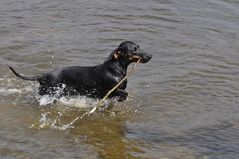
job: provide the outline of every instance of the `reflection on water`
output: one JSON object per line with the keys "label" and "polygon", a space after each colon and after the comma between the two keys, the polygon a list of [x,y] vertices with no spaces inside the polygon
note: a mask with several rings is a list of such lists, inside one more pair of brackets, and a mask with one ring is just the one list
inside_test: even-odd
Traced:
{"label": "reflection on water", "polygon": [[[44,0],[34,1],[9,0],[1,2],[0,9],[0,132],[0,158],[145,158],[156,159],[160,158],[211,159],[232,159],[239,158],[239,125],[239,111],[238,107],[239,87],[238,83],[239,79],[239,49],[238,45],[239,37],[239,3],[235,0],[203,0],[199,1],[191,0],[155,0],[111,1],[103,0],[99,1],[73,0],[48,1]],[[125,40],[130,40],[140,44],[143,50],[153,55],[152,60],[146,64],[138,65],[135,74],[129,78],[128,87],[130,98],[122,103],[114,103],[105,112],[100,112],[76,122],[72,128],[62,129],[77,117],[90,110],[97,101],[83,97],[68,97],[57,100],[46,97],[40,97],[36,94],[38,85],[34,82],[23,81],[15,78],[5,65],[13,65],[19,72],[29,75],[35,75],[59,67],[73,65],[93,65],[101,63],[115,47]]]}
{"label": "reflection on water", "polygon": [[138,158],[134,156],[143,153],[143,151],[125,138],[125,133],[126,129],[125,125],[125,121],[119,118],[115,117],[116,116],[110,117],[105,116],[99,118],[91,119],[90,124],[84,121],[82,121],[76,129],[72,129],[71,132],[74,135],[79,135],[87,137],[88,138],[84,141],[88,144],[93,145],[95,149],[98,153],[100,158],[132,158]]}

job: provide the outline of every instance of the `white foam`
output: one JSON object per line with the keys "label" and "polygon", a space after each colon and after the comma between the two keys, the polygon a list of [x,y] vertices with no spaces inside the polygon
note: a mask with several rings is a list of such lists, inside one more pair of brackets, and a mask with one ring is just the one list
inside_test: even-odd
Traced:
{"label": "white foam", "polygon": [[44,96],[37,95],[37,97],[36,97],[38,101],[40,106],[46,106],[50,104],[53,104],[57,102],[58,104],[68,106],[80,108],[84,108],[93,107],[98,101],[98,100],[90,98],[83,96],[79,96],[63,97],[57,98],[56,96],[42,95]]}
{"label": "white foam", "polygon": [[79,108],[84,108],[91,107],[97,103],[99,101],[95,99],[94,99],[81,96],[77,96],[69,98],[63,97],[62,96],[59,100],[60,103],[65,105],[72,106]]}
{"label": "white foam", "polygon": [[48,95],[44,95],[42,96],[37,96],[38,101],[40,106],[45,106],[53,103],[56,99],[57,98],[51,97]]}

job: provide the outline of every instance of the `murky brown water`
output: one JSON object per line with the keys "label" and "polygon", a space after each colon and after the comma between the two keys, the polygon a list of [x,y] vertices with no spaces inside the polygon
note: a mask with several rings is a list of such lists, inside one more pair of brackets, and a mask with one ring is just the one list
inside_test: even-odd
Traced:
{"label": "murky brown water", "polygon": [[[16,158],[28,159],[41,158],[88,158],[121,159],[125,158],[176,159],[232,159],[239,158],[239,44],[239,2],[235,0],[137,0],[109,1],[105,0],[85,1],[67,0],[51,1],[41,0],[35,1],[9,0],[0,2],[0,157],[9,159]],[[18,71],[28,75],[37,74],[58,67],[72,65],[94,65],[102,62],[115,47],[124,40],[131,40],[136,42],[147,52],[152,54],[153,58],[149,63],[139,65],[134,75],[130,77],[128,87],[131,97],[123,103],[111,104],[111,109],[77,121],[73,128],[62,129],[74,119],[90,109],[97,101],[81,97],[63,98],[55,104],[42,106],[38,104],[49,102],[47,97],[39,99],[36,93],[37,83],[19,80],[7,69],[6,64],[14,66]]]}

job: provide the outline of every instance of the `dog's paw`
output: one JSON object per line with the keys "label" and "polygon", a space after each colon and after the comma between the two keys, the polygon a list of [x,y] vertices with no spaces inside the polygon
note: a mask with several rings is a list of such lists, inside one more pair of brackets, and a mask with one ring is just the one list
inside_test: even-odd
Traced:
{"label": "dog's paw", "polygon": [[118,102],[121,102],[127,99],[128,96],[128,92],[123,90],[121,90],[118,95],[119,97]]}

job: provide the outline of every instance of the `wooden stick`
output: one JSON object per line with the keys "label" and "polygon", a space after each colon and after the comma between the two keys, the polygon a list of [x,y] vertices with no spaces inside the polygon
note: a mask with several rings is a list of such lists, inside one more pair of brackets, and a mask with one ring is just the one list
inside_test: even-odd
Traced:
{"label": "wooden stick", "polygon": [[132,75],[137,64],[140,63],[141,59],[137,59],[139,60],[133,65],[131,69],[123,79],[120,79],[122,80],[109,91],[108,92],[97,104],[92,110],[83,114],[83,115],[78,117],[74,119],[71,123],[67,124],[68,127],[74,124],[74,122],[75,122],[80,119],[81,119],[85,116],[88,115],[88,116],[93,113],[98,109],[100,108],[102,103],[109,97],[109,95],[115,91],[130,75]]}

